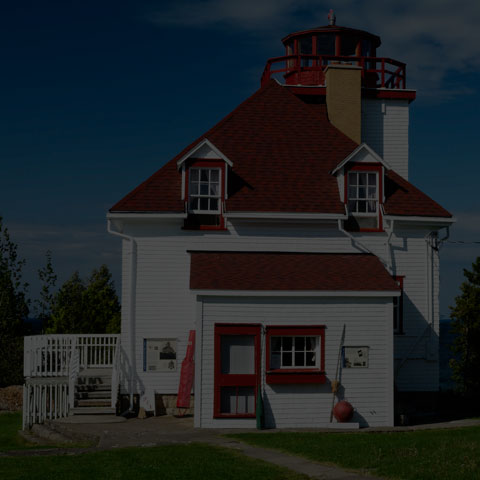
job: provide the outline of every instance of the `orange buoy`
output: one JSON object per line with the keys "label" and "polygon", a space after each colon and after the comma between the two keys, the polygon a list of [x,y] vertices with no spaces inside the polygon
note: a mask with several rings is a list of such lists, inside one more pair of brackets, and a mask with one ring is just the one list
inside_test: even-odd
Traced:
{"label": "orange buoy", "polygon": [[335,417],[338,422],[343,423],[350,421],[353,415],[354,410],[352,405],[348,402],[343,400],[337,403],[333,409],[333,413]]}

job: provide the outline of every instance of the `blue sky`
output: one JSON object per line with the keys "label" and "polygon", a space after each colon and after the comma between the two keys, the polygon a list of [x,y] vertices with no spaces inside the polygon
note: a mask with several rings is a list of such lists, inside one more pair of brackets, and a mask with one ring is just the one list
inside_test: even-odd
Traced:
{"label": "blue sky", "polygon": [[[31,283],[31,297],[37,294],[36,270],[43,265],[45,251],[51,248],[60,283],[77,270],[83,275],[106,262],[120,287],[120,242],[106,233],[105,216],[107,209],[256,90],[267,58],[283,54],[280,38],[291,32],[327,23],[328,9],[335,8],[337,24],[368,30],[383,38],[378,54],[407,62],[407,87],[417,89],[417,99],[411,106],[410,180],[454,214],[458,220],[451,233],[452,241],[480,242],[480,216],[477,197],[480,173],[477,143],[480,120],[480,3],[463,0],[382,1],[378,0],[267,0],[143,1],[25,2],[21,0],[2,5],[0,20],[0,53],[2,57],[0,135],[1,180],[0,213],[27,264],[24,278]],[[448,244],[441,249],[441,314],[447,314],[462,278],[462,267],[468,267],[480,253],[480,244]]]}

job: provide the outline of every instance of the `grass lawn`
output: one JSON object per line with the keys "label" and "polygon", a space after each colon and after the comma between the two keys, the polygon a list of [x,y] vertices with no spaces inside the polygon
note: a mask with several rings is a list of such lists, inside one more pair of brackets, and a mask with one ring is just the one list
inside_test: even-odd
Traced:
{"label": "grass lawn", "polygon": [[22,428],[22,412],[17,412],[15,413],[4,413],[0,414],[0,451],[12,450],[28,448],[33,448],[34,446],[26,442],[23,438],[18,435],[18,431]]}
{"label": "grass lawn", "polygon": [[480,427],[465,427],[465,428],[408,432],[376,433],[295,433],[291,432],[251,434],[235,434],[229,436],[253,445],[278,449],[324,463],[334,464],[351,469],[368,470],[370,473],[385,477],[409,480],[450,480],[457,479],[480,480]]}
{"label": "grass lawn", "polygon": [[0,458],[0,476],[1,480],[20,479],[32,480],[37,479],[89,479],[93,478],[118,479],[140,479],[197,480],[224,480],[228,479],[243,480],[305,480],[306,477],[258,460],[251,459],[231,450],[202,444],[191,444],[189,445],[172,445],[156,447],[119,449],[78,455],[48,456],[42,457]]}

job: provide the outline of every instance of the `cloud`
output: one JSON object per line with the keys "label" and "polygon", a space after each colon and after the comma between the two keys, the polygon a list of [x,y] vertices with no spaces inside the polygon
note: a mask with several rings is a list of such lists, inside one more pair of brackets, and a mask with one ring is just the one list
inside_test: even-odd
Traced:
{"label": "cloud", "polygon": [[[334,1],[292,0],[208,0],[204,1],[184,0],[177,2],[164,3],[148,16],[151,21],[161,26],[209,28],[227,28],[251,33],[269,43],[273,40],[278,40],[278,33],[282,28],[284,35],[295,29],[303,29],[327,23],[327,13],[330,7],[334,7],[337,17],[337,24],[366,30],[381,36],[383,43],[378,55],[394,58],[407,63],[407,86],[418,89],[422,97],[431,97],[440,100],[448,100],[456,96],[472,94],[474,90],[457,74],[480,73],[480,3],[469,0],[406,0],[402,2],[395,0],[338,0]],[[279,52],[271,52],[273,56]]]}

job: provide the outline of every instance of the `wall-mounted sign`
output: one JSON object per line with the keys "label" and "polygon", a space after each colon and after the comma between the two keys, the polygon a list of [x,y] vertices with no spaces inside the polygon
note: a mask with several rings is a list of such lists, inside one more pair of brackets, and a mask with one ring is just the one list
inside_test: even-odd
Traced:
{"label": "wall-mounted sign", "polygon": [[144,339],[144,371],[153,372],[159,372],[176,371],[177,361],[177,339],[169,338],[162,338],[160,339]]}
{"label": "wall-mounted sign", "polygon": [[343,346],[343,364],[344,368],[368,368],[369,356],[369,347],[363,346]]}

